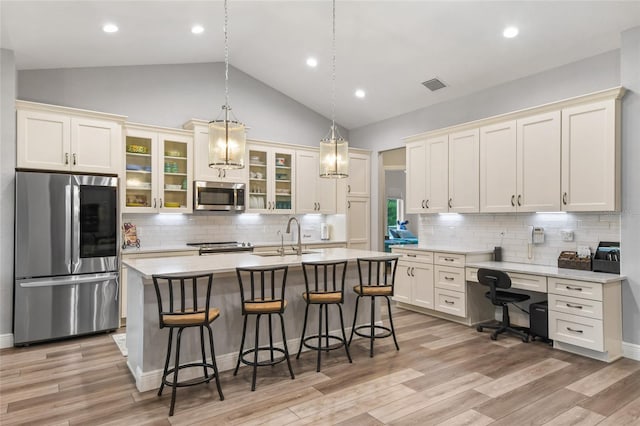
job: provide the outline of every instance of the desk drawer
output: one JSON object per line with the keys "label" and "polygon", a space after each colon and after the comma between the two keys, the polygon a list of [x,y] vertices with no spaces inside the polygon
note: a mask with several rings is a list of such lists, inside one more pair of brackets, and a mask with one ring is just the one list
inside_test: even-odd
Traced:
{"label": "desk drawer", "polygon": [[555,340],[598,351],[604,351],[603,326],[603,322],[600,320],[549,310],[549,338]]}
{"label": "desk drawer", "polygon": [[511,279],[513,288],[537,292],[547,293],[547,277],[545,276],[517,273],[509,272],[508,274]]}
{"label": "desk drawer", "polygon": [[434,263],[437,265],[451,266],[458,267],[465,267],[465,255],[457,254],[444,253],[436,252],[435,254]]}
{"label": "desk drawer", "polygon": [[602,302],[593,300],[560,295],[552,294],[548,294],[548,303],[549,309],[559,312],[563,312],[569,314],[582,316],[601,320],[603,317],[603,306]]}
{"label": "desk drawer", "polygon": [[549,277],[549,293],[564,295],[601,301],[603,300],[602,284],[593,282],[572,280],[552,277]]}
{"label": "desk drawer", "polygon": [[433,252],[418,251],[414,251],[405,249],[392,249],[392,253],[403,255],[400,259],[412,262],[418,262],[422,263],[433,264]]}
{"label": "desk drawer", "polygon": [[466,297],[464,293],[439,288],[435,288],[435,310],[438,311],[461,317],[466,317]]}
{"label": "desk drawer", "polygon": [[465,292],[465,272],[464,268],[446,267],[437,265],[434,267],[435,275],[434,274],[435,282],[435,287],[446,289],[454,291]]}

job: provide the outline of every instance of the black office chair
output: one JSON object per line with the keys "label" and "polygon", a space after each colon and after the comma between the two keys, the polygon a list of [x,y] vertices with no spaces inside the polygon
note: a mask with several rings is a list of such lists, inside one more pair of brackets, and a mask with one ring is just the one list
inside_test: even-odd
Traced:
{"label": "black office chair", "polygon": [[512,327],[510,323],[508,304],[520,302],[530,299],[528,295],[496,290],[499,289],[507,289],[511,287],[511,279],[507,274],[501,271],[481,268],[477,273],[479,283],[488,286],[490,290],[484,295],[496,306],[501,306],[503,314],[501,324],[497,325],[493,322],[483,323],[477,326],[477,331],[482,332],[484,328],[496,330],[490,336],[492,340],[496,340],[498,335],[505,332],[511,333],[521,337],[522,341],[526,343],[529,341],[529,333],[527,328],[519,327]]}

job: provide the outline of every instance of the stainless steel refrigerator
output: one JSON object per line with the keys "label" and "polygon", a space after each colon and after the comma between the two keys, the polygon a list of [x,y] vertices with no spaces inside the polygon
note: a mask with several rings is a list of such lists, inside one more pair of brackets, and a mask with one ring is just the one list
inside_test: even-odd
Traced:
{"label": "stainless steel refrigerator", "polygon": [[18,345],[114,329],[119,325],[118,310],[119,287],[118,268],[118,179],[114,177],[18,171],[16,175],[14,330],[14,344]]}

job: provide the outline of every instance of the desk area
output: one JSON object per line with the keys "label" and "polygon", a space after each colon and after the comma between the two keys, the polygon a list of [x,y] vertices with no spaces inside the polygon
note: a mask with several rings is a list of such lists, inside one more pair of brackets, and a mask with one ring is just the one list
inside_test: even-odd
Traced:
{"label": "desk area", "polygon": [[[477,249],[448,249],[440,247],[415,246],[393,247],[393,252],[402,255],[398,269],[396,289],[403,290],[402,282],[415,275],[411,265],[420,265],[422,269],[422,279],[412,283],[413,287],[409,297],[401,293],[395,299],[401,307],[440,317],[471,326],[495,317],[495,309],[483,295],[488,289],[478,283],[477,272],[480,267],[507,272],[512,281],[512,290],[522,290],[535,293],[548,300],[549,338],[553,340],[555,348],[608,362],[612,362],[622,356],[622,325],[621,282],[626,278],[621,275],[559,268],[551,266],[491,261],[490,252]],[[457,277],[463,270],[464,279]]]}

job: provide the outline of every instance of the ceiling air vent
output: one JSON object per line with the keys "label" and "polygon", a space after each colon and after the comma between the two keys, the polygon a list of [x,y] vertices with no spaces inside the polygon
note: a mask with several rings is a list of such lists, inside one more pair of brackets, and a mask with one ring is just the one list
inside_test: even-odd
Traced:
{"label": "ceiling air vent", "polygon": [[423,82],[422,85],[423,85],[427,88],[432,91],[435,91],[448,86],[438,78],[433,78],[431,79]]}

